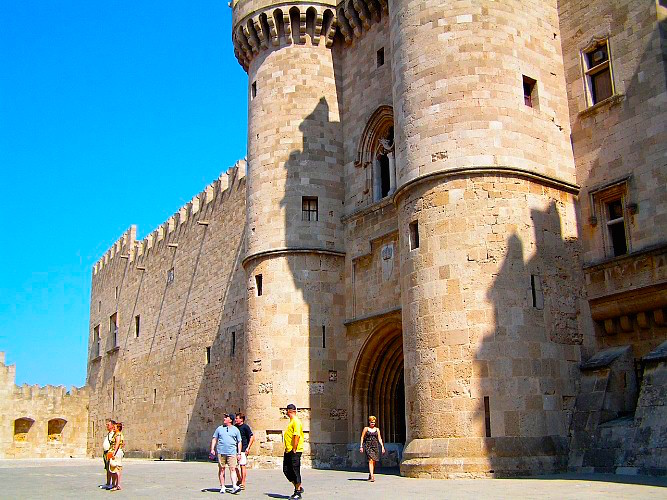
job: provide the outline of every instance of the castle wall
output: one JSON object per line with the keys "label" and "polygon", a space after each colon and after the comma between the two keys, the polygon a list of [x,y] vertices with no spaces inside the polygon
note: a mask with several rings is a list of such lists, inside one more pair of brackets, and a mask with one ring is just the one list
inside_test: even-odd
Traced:
{"label": "castle wall", "polygon": [[[663,431],[655,416],[660,415],[661,374],[646,358],[667,339],[667,250],[665,209],[667,122],[665,60],[665,24],[667,9],[658,2],[604,1],[582,2],[572,0],[558,2],[572,133],[572,141],[578,181],[582,185],[580,231],[583,248],[585,283],[596,331],[585,357],[593,359],[623,348],[629,353],[631,367],[627,376],[638,379],[639,398],[631,383],[614,386],[597,381],[594,390],[582,382],[573,425],[569,466],[572,470],[583,471],[664,474],[664,445],[657,436]],[[595,102],[586,75],[587,55],[597,43],[608,48],[611,90],[610,97]],[[602,396],[628,397],[632,403],[625,411],[603,418],[597,416]],[[621,215],[625,232],[621,246],[612,241],[609,221]],[[610,216],[608,202],[619,201],[620,214]],[[605,366],[594,373],[600,380],[609,368]],[[593,375],[583,373],[591,381]]]}
{"label": "castle wall", "polygon": [[[91,395],[89,454],[98,449],[106,416],[125,421],[131,456],[190,456],[205,452],[222,412],[243,408],[257,438],[255,466],[280,464],[287,403],[297,404],[306,432],[304,463],[320,467],[360,465],[356,441],[370,411],[378,414],[385,441],[395,440],[385,464],[400,463],[404,475],[438,477],[526,474],[572,469],[664,473],[663,413],[664,345],[667,298],[665,241],[665,8],[658,2],[551,0],[544,2],[459,0],[445,4],[412,0],[287,3],[270,0],[233,1],[235,55],[249,75],[248,177],[235,170],[209,187],[140,243],[132,227],[94,267],[88,376]],[[586,99],[581,52],[599,37],[609,37],[615,95],[595,107]],[[623,186],[629,254],[610,257],[597,197],[609,185]],[[378,199],[377,157],[397,165],[388,195]],[[316,212],[305,210],[304,197],[317,198]],[[117,313],[119,328],[115,341],[108,322]],[[610,466],[608,443],[620,443]],[[102,336],[99,350],[92,333],[99,324]]]}
{"label": "castle wall", "polygon": [[[244,249],[245,203],[244,166],[242,162],[195,198],[143,241],[134,241],[135,229],[131,229],[95,267],[92,290],[87,384],[91,387],[91,432],[88,439],[88,453],[96,454],[103,439],[105,418],[124,422],[128,456],[183,456],[189,454],[206,454],[214,428],[222,422],[222,413],[244,408],[242,378],[246,355],[244,328],[246,284],[241,262]],[[109,317],[117,313],[118,334],[115,343],[109,327]],[[99,324],[101,333],[99,357],[92,333]],[[136,330],[137,315],[140,321],[139,334]]]}
{"label": "castle wall", "polygon": [[[667,228],[667,174],[665,155],[667,148],[667,107],[665,101],[667,94],[664,53],[659,26],[667,17],[667,9],[652,1],[640,2],[625,0],[610,2],[602,0],[586,1],[560,0],[559,9],[573,146],[578,181],[581,186],[582,235],[585,263],[596,263],[611,257],[603,241],[604,217],[593,208],[590,193],[607,184],[629,177],[626,204],[637,203],[636,213],[628,213],[628,238],[631,251],[638,251],[658,245],[664,245]],[[608,39],[615,95],[594,107],[586,97],[581,54],[595,38]],[[598,220],[592,225],[590,217],[595,215]]]}
{"label": "castle wall", "polygon": [[88,432],[88,411],[89,393],[87,388],[71,388],[68,392],[63,386],[15,386],[15,365],[8,366],[4,364],[4,353],[0,353],[0,458],[6,459],[17,458],[53,458],[82,457],[86,456],[86,440]]}

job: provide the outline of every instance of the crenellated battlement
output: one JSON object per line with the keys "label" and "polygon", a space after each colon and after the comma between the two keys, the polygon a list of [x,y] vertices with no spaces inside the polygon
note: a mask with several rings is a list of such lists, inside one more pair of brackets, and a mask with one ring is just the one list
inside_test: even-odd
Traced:
{"label": "crenellated battlement", "polygon": [[4,384],[13,387],[14,399],[22,399],[26,400],[39,399],[48,399],[56,404],[66,398],[88,397],[88,388],[85,386],[79,388],[72,386],[69,390],[63,385],[56,386],[50,385],[41,386],[37,384],[32,385],[26,384],[19,386],[15,384],[16,365],[5,365],[5,352],[0,352],[0,369],[2,373],[2,380]]}
{"label": "crenellated battlement", "polygon": [[220,197],[224,197],[225,192],[246,175],[246,161],[242,159],[237,161],[234,165],[224,172],[213,182],[208,185],[188,203],[184,205],[163,223],[150,233],[141,241],[136,241],[136,226],[132,225],[112,246],[93,267],[93,275],[96,275],[118,257],[127,258],[131,262],[145,255],[154,247],[183,224],[197,215],[205,207]]}
{"label": "crenellated battlement", "polygon": [[232,35],[235,55],[242,66],[247,71],[252,60],[263,50],[284,45],[304,45],[308,42],[316,46],[324,43],[327,48],[332,47],[337,25],[335,4],[328,2],[286,4],[256,1],[240,2],[234,4],[234,27]]}
{"label": "crenellated battlement", "polygon": [[337,7],[337,15],[338,25],[346,43],[351,43],[355,37],[357,38],[361,37],[364,31],[368,31],[374,23],[379,22],[383,16],[388,14],[388,4],[387,0],[347,0],[339,3]]}
{"label": "crenellated battlement", "polygon": [[238,1],[231,3],[234,13],[234,27],[232,35],[236,57],[247,72],[250,63],[260,52],[271,47],[294,44],[303,45],[309,40],[311,45],[319,45],[323,41],[329,49],[333,44],[335,33],[338,28],[346,44],[350,44],[355,38],[359,38],[384,16],[388,14],[388,0],[345,0],[335,4],[327,2],[286,4],[269,2],[260,0]]}

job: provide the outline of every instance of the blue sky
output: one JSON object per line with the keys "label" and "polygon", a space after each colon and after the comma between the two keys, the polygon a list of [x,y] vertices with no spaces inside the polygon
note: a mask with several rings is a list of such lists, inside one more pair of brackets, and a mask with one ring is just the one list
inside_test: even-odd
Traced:
{"label": "blue sky", "polygon": [[154,0],[101,2],[93,0],[5,0],[0,2],[0,181],[2,227],[0,233],[0,351],[5,351],[7,364],[16,364],[17,383],[83,386],[85,382],[91,267],[131,224],[137,224],[140,238],[155,228],[246,153],[247,76],[234,58],[231,43],[231,11],[225,0]]}

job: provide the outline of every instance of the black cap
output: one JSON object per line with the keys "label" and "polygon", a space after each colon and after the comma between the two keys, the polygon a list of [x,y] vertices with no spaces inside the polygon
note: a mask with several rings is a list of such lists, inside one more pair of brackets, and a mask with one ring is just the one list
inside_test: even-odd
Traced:
{"label": "black cap", "polygon": [[235,414],[233,413],[229,413],[229,416],[232,421],[236,420],[235,419]]}
{"label": "black cap", "polygon": [[288,410],[295,410],[295,412],[297,408],[296,407],[294,404],[288,404],[286,408]]}

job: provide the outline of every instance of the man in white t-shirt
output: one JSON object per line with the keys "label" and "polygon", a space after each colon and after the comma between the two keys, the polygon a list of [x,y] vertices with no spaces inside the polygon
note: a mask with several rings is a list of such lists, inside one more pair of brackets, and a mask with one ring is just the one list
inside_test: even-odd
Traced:
{"label": "man in white t-shirt", "polygon": [[99,488],[108,490],[112,488],[112,483],[111,474],[109,468],[109,461],[108,454],[110,450],[112,445],[115,432],[115,421],[108,419],[106,421],[106,431],[105,436],[103,442],[103,457],[104,465],[106,473],[106,484],[102,485],[99,485]]}

